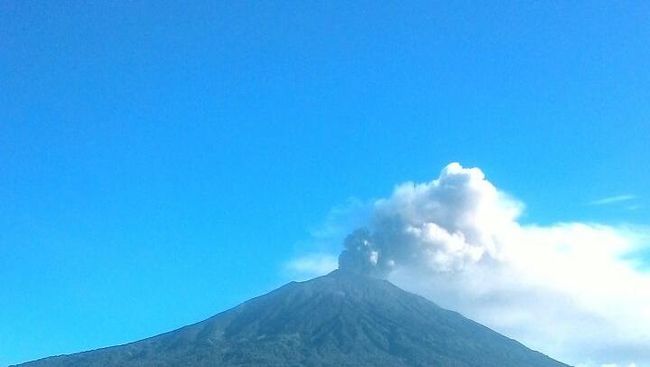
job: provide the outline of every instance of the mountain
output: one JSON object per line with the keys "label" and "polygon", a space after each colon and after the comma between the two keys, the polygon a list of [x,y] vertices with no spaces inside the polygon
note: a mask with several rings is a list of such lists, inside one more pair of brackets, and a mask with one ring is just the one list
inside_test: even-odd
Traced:
{"label": "mountain", "polygon": [[294,282],[196,324],[134,343],[70,355],[51,357],[18,365],[22,367],[124,367],[157,366],[163,367],[300,366],[367,366],[380,367],[385,366],[510,367],[556,367],[567,366],[466,318],[455,312],[446,310],[421,297],[402,290],[387,281],[338,270],[327,275],[304,282]]}

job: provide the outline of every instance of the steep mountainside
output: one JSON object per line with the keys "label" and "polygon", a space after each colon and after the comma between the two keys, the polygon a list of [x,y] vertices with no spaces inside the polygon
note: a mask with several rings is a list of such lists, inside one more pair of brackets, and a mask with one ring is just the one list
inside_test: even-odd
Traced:
{"label": "steep mountainside", "polygon": [[519,367],[560,367],[565,365],[497,333],[454,312],[443,309],[423,298],[406,292],[386,281],[340,271],[336,271],[328,275],[301,283],[292,282],[266,295],[253,299],[204,321],[164,334],[129,344],[65,356],[52,357],[19,365],[23,367],[71,367],[202,366],[380,366]]}

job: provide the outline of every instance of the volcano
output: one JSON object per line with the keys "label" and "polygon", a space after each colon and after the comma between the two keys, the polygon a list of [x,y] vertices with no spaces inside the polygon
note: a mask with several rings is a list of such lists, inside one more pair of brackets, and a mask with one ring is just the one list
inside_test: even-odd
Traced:
{"label": "volcano", "polygon": [[128,344],[74,354],[51,357],[18,365],[22,367],[128,367],[159,366],[163,367],[300,366],[365,366],[418,367],[422,366],[475,367],[556,367],[567,366],[452,311],[446,310],[423,298],[400,289],[387,281],[359,274],[338,270],[327,275],[304,282],[291,282],[265,295],[253,299],[201,322],[150,338]]}

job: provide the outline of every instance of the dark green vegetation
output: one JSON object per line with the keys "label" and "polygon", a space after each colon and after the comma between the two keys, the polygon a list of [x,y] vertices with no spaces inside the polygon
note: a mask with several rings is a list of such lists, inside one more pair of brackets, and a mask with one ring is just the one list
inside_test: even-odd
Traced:
{"label": "dark green vegetation", "polygon": [[404,291],[386,281],[353,274],[336,271],[329,275],[300,283],[292,282],[268,294],[254,299],[202,322],[171,332],[130,344],[66,356],[53,357],[19,365],[25,367],[75,367],[196,366],[378,366],[521,367],[560,367],[565,365],[499,334],[454,312],[443,309],[423,298]]}

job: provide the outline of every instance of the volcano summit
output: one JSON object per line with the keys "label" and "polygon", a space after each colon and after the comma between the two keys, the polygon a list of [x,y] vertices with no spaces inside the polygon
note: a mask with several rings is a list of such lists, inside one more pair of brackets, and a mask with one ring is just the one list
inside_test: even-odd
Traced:
{"label": "volcano summit", "polygon": [[133,343],[75,354],[51,357],[18,365],[22,367],[116,367],[165,366],[169,367],[246,366],[392,366],[515,367],[558,367],[567,366],[466,318],[455,312],[446,310],[419,296],[406,292],[387,281],[352,272],[337,270],[327,275],[304,282],[292,282],[260,297],[255,298],[201,322],[170,332]]}

